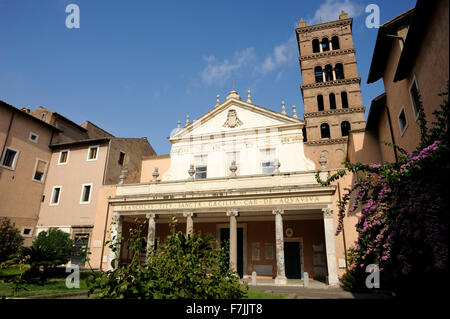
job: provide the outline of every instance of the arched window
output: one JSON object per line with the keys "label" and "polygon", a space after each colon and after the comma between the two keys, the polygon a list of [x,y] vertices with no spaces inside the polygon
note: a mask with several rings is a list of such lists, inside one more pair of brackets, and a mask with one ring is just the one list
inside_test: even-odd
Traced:
{"label": "arched window", "polygon": [[324,69],[325,77],[325,81],[333,81],[333,76],[332,65],[328,64],[329,65],[326,65]]}
{"label": "arched window", "polygon": [[349,134],[350,129],[351,129],[350,123],[347,121],[343,121],[341,124],[341,132],[342,136],[348,136]]}
{"label": "arched window", "polygon": [[323,125],[322,123],[320,127],[321,133],[321,137],[324,138],[330,138],[330,132],[329,125],[327,123],[323,123]]}
{"label": "arched window", "polygon": [[330,109],[336,109],[336,100],[335,95],[334,93],[330,93],[329,96]]}
{"label": "arched window", "polygon": [[335,50],[340,49],[339,40],[338,36],[334,36],[331,38],[331,42],[333,50]]}
{"label": "arched window", "polygon": [[322,67],[320,66],[316,66],[314,70],[315,74],[315,77],[316,83],[323,82]]}
{"label": "arched window", "polygon": [[348,99],[347,94],[344,90],[344,92],[341,92],[341,96],[342,108],[348,108]]}
{"label": "arched window", "polygon": [[320,44],[319,39],[314,39],[312,42],[313,53],[321,52],[320,51]]}
{"label": "arched window", "polygon": [[323,111],[324,109],[324,104],[323,95],[318,95],[317,98],[318,111]]}
{"label": "arched window", "polygon": [[329,42],[328,38],[323,38],[322,41],[322,50],[323,52],[328,51],[330,50],[329,43]]}
{"label": "arched window", "polygon": [[343,65],[340,63],[339,63],[335,65],[335,69],[336,79],[344,79],[344,74]]}

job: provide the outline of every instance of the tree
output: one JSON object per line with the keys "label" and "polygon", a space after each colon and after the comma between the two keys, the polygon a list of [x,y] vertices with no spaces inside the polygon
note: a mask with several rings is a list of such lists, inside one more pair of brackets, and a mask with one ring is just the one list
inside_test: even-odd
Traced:
{"label": "tree", "polygon": [[[214,248],[214,242],[212,236],[195,233],[191,235],[185,235],[176,231],[177,220],[173,217],[170,223],[170,234],[162,245],[153,251],[146,251],[146,238],[141,235],[143,225],[138,223],[131,232],[128,249],[132,254],[132,261],[128,264],[119,264],[117,259],[113,261],[114,270],[103,273],[93,278],[90,291],[100,290],[98,298],[129,298],[162,299],[185,298],[195,299],[206,298],[243,298],[246,294],[246,288],[241,286],[237,273],[231,270],[227,253],[223,248]],[[111,243],[110,248],[116,251],[120,245]],[[150,253],[145,261],[140,260],[146,253]]]}
{"label": "tree", "polygon": [[0,263],[1,263],[11,258],[18,250],[22,245],[24,240],[22,236],[20,235],[20,231],[16,228],[14,223],[12,223],[10,219],[6,217],[2,217],[0,220]]}
{"label": "tree", "polygon": [[[350,171],[358,176],[357,182],[348,189],[339,203],[339,222],[336,234],[341,232],[346,209],[351,213],[360,208],[361,212],[357,225],[358,238],[355,245],[349,252],[349,268],[343,279],[344,287],[354,290],[366,289],[364,283],[367,276],[366,267],[371,264],[379,265],[382,287],[406,294],[432,291],[435,286],[448,279],[448,232],[450,221],[450,205],[448,200],[450,171],[449,160],[449,138],[448,127],[449,119],[448,99],[446,99],[439,110],[434,112],[436,118],[433,129],[427,130],[423,106],[419,102],[419,122],[421,130],[421,142],[419,148],[411,154],[401,149],[398,163],[387,163],[377,164],[345,163],[346,169],[338,172],[325,181],[321,181],[319,171],[315,177],[322,185],[328,185]],[[352,197],[353,203],[348,205]]]}

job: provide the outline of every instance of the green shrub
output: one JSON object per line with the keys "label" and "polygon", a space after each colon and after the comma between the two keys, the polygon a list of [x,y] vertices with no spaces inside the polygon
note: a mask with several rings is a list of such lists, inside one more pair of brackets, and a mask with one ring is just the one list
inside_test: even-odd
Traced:
{"label": "green shrub", "polygon": [[1,263],[11,258],[18,250],[22,245],[24,240],[22,236],[20,235],[20,231],[16,228],[14,223],[12,223],[10,219],[6,217],[2,217],[0,220],[0,263]]}
{"label": "green shrub", "polygon": [[[156,250],[151,252],[148,258],[143,263],[140,256],[145,256],[146,238],[141,236],[142,224],[137,224],[136,228],[132,230],[130,239],[129,250],[133,255],[132,261],[128,264],[118,264],[118,260],[113,261],[114,270],[103,273],[95,277],[92,283],[90,291],[100,290],[98,298],[138,298],[161,299],[187,298],[191,299],[214,298],[226,299],[244,298],[247,293],[247,288],[240,285],[238,274],[230,269],[228,253],[223,249],[214,248],[215,243],[210,235],[193,234],[189,236],[176,232],[176,220],[172,219],[170,226],[170,234],[166,239],[165,243],[161,244]],[[117,251],[119,245],[109,245],[113,250]]]}
{"label": "green shrub", "polygon": [[32,246],[37,249],[38,248],[45,248],[47,251],[47,261],[52,262],[53,265],[60,265],[69,262],[75,252],[74,241],[70,238],[70,234],[58,229],[51,228],[47,231],[40,232],[36,239],[33,242]]}

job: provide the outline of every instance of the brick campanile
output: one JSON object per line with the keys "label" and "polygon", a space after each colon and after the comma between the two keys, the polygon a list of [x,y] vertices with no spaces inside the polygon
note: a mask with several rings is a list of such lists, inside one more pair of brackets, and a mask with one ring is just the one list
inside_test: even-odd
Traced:
{"label": "brick campanile", "polygon": [[338,20],[309,26],[301,19],[296,30],[298,46],[300,55],[299,59],[302,75],[302,81],[301,90],[305,109],[304,118],[305,122],[304,137],[305,155],[315,162],[317,168],[322,167],[319,163],[320,153],[323,152],[327,161],[326,168],[333,168],[343,167],[342,162],[346,159],[348,135],[350,130],[359,130],[365,128],[365,109],[362,104],[360,84],[361,80],[358,74],[352,35],[352,18],[348,18],[347,14],[342,11]]}

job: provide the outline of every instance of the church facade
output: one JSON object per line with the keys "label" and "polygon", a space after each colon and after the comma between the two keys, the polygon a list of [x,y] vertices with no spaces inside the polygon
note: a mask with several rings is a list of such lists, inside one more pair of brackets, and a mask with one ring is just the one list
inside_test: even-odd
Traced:
{"label": "church facade", "polygon": [[164,172],[154,169],[152,181],[117,186],[114,196],[109,199],[112,222],[112,238],[119,233],[125,238],[118,256],[104,251],[103,261],[109,262],[118,257],[123,263],[130,259],[126,239],[136,218],[148,220],[148,245],[156,245],[168,235],[168,222],[173,215],[178,219],[180,230],[187,233],[194,231],[213,234],[219,244],[229,240],[231,264],[241,277],[248,277],[255,271],[257,275],[274,278],[276,283],[283,284],[288,279],[301,279],[306,271],[311,278],[326,280],[332,285],[338,282],[337,264],[334,239],[335,223],[333,216],[333,205],[336,186],[320,186],[315,179],[315,164],[304,155],[302,130],[305,122],[297,118],[252,104],[250,95],[246,101],[242,100],[236,91],[231,91],[225,100],[197,120],[173,132],[169,139],[172,143],[169,168]]}

